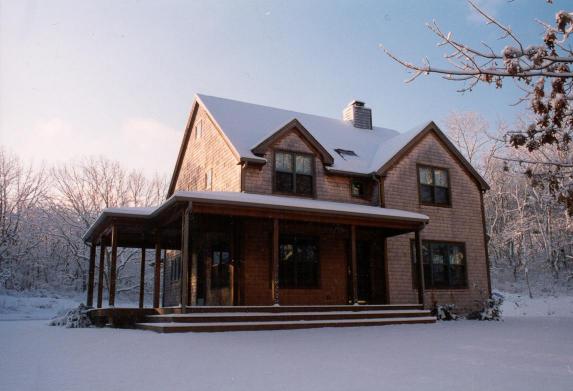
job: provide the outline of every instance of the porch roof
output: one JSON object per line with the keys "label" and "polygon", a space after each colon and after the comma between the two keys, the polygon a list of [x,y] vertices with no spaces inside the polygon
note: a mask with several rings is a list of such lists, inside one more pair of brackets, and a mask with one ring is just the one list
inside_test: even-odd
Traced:
{"label": "porch roof", "polygon": [[156,221],[165,220],[166,215],[183,205],[190,205],[192,210],[198,213],[225,214],[242,216],[271,217],[337,223],[356,220],[356,224],[377,225],[381,226],[392,223],[407,226],[419,226],[428,223],[429,217],[423,214],[401,210],[364,205],[285,196],[254,194],[237,192],[177,191],[158,207],[144,208],[132,208],[128,207],[104,209],[95,221],[83,236],[84,242],[93,242],[97,235],[101,233],[115,221],[131,222],[135,224],[153,225]]}

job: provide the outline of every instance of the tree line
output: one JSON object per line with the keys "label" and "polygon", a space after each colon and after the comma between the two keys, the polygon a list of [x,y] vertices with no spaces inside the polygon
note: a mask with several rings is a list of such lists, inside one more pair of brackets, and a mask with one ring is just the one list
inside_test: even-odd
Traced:
{"label": "tree line", "polygon": [[[118,163],[102,157],[79,160],[49,167],[44,166],[34,167],[0,146],[0,289],[23,291],[41,291],[62,293],[83,292],[86,287],[89,253],[89,249],[80,239],[102,210],[106,208],[124,206],[140,207],[157,205],[164,200],[167,187],[166,177],[157,176],[147,177],[141,172],[127,170]],[[118,278],[118,293],[134,290],[139,286],[136,261],[140,259],[136,251],[125,249],[119,251],[117,268]],[[104,273],[105,282],[107,286],[107,273]],[[109,255],[105,258],[109,264]]]}

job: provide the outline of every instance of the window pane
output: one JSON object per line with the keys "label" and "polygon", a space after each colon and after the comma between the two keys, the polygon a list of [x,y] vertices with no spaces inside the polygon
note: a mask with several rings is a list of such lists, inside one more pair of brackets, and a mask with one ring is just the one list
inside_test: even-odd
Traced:
{"label": "window pane", "polygon": [[224,251],[220,253],[221,255],[221,263],[225,265],[229,263],[230,259],[230,255],[228,251]]}
{"label": "window pane", "polygon": [[436,169],[434,171],[435,185],[438,186],[444,187],[448,187],[448,174],[446,170]]}
{"label": "window pane", "polygon": [[221,253],[218,251],[214,251],[213,254],[212,265],[215,266],[219,265],[221,261],[221,256],[220,258]]}
{"label": "window pane", "polygon": [[308,195],[312,195],[313,193],[313,178],[312,176],[300,174],[296,176],[296,193],[299,194]]}
{"label": "window pane", "polygon": [[424,167],[420,167],[419,172],[419,179],[421,184],[429,185],[433,185],[433,181],[432,170],[429,168]]}
{"label": "window pane", "polygon": [[314,240],[295,238],[283,238],[279,250],[280,259],[279,268],[279,278],[281,286],[287,288],[296,288],[313,287],[318,285],[319,262],[318,261],[318,248]]}
{"label": "window pane", "polygon": [[364,196],[364,185],[362,182],[358,181],[352,181],[351,186],[351,191],[353,196],[360,197]]}
{"label": "window pane", "polygon": [[284,172],[278,172],[277,170],[275,177],[276,184],[275,185],[276,191],[283,192],[292,192],[294,191],[293,186],[293,174],[288,173]]}
{"label": "window pane", "polygon": [[312,175],[312,161],[310,156],[297,155],[296,158],[296,172],[299,173],[303,174]]}
{"label": "window pane", "polygon": [[435,203],[438,204],[449,204],[449,193],[447,188],[439,187],[435,187],[434,189],[435,199]]}
{"label": "window pane", "polygon": [[288,172],[292,172],[293,168],[292,155],[287,153],[277,152],[275,155],[276,162],[275,163],[276,170]]}
{"label": "window pane", "polygon": [[450,264],[455,265],[461,265],[465,264],[464,255],[460,246],[455,245],[451,245],[450,248]]}
{"label": "window pane", "polygon": [[420,185],[420,197],[422,202],[426,202],[430,203],[434,202],[433,193],[433,186],[427,185],[422,185],[424,184]]}

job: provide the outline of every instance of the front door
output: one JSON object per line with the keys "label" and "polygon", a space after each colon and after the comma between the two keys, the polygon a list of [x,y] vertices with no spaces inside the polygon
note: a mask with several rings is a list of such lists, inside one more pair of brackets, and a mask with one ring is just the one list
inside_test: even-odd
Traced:
{"label": "front door", "polygon": [[370,302],[371,298],[371,264],[370,243],[367,241],[356,241],[356,246],[357,279],[358,302],[362,304],[366,304]]}

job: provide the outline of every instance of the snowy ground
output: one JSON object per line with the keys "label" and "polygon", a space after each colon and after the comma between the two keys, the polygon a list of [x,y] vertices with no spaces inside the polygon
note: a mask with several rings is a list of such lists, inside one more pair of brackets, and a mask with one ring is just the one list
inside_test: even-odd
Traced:
{"label": "snowy ground", "polygon": [[70,329],[46,326],[46,321],[0,321],[0,390],[142,390],[366,390],[555,390],[573,390],[573,298],[547,299],[546,303],[511,297],[510,305],[521,300],[518,308],[502,322],[485,322],[471,321],[441,322],[434,325],[409,325],[359,328],[165,335],[145,331],[108,329]]}

